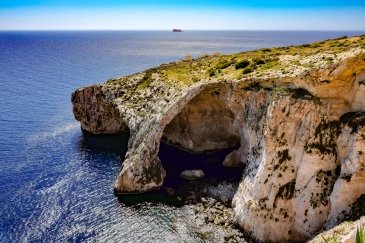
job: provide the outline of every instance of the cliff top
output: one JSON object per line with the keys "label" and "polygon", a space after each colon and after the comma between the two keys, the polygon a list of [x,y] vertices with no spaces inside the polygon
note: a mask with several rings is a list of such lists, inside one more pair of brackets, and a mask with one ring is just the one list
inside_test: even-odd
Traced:
{"label": "cliff top", "polygon": [[195,58],[187,56],[179,61],[161,65],[143,72],[120,78],[115,78],[108,81],[108,84],[119,84],[128,80],[140,79],[137,88],[142,89],[148,87],[153,79],[158,79],[162,82],[173,82],[188,86],[200,81],[221,80],[238,80],[251,77],[260,78],[271,78],[281,76],[295,76],[306,70],[317,68],[324,68],[345,58],[352,55],[365,47],[365,35],[348,38],[345,36],[335,39],[331,39],[314,43],[295,46],[272,48],[264,48],[252,51],[242,52],[233,54],[223,55],[216,53]]}
{"label": "cliff top", "polygon": [[114,78],[101,85],[107,96],[123,113],[142,118],[149,114],[157,114],[162,112],[187,92],[190,88],[222,82],[234,83],[240,89],[257,89],[266,88],[271,89],[282,86],[293,88],[302,88],[308,90],[311,94],[320,98],[343,100],[348,103],[353,97],[348,91],[352,83],[347,81],[355,78],[365,70],[365,35],[350,38],[342,37],[303,45],[273,48],[265,48],[257,50],[225,55],[217,53],[196,58],[188,56],[179,61],[166,64],[138,73],[123,77]]}

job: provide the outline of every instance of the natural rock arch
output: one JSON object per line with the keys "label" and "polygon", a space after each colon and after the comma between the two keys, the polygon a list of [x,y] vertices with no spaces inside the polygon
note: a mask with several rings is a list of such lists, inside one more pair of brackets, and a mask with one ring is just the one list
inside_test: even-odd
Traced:
{"label": "natural rock arch", "polygon": [[[284,69],[255,72],[242,78],[233,76],[237,70],[231,67],[221,73],[217,72],[214,77],[194,79],[194,75],[203,73],[193,69],[210,60],[204,58],[189,62],[167,65],[123,78],[111,80],[105,84],[77,90],[72,96],[75,118],[81,121],[82,128],[98,134],[109,134],[128,126],[131,135],[123,168],[115,184],[115,192],[140,193],[162,186],[165,173],[158,156],[161,138],[177,143],[182,147],[207,150],[208,145],[212,147],[222,147],[237,143],[235,124],[239,124],[238,128],[240,149],[227,157],[239,157],[239,161],[247,161],[242,178],[232,204],[236,223],[255,238],[264,241],[307,240],[323,227],[331,227],[355,209],[354,204],[361,201],[365,192],[363,167],[365,159],[365,116],[363,112],[365,105],[365,94],[364,49],[359,47],[335,55],[333,62],[325,63],[328,53],[314,53],[304,59],[315,63],[313,69],[290,61],[287,56],[281,55],[280,63]],[[206,117],[213,113],[212,125],[220,128],[229,134],[223,135],[218,128],[214,136],[222,137],[222,142],[210,138],[210,134],[206,131],[203,139],[181,139],[179,134],[195,135],[194,131],[164,134],[165,127],[184,119],[183,115],[177,115],[202,97],[215,95],[216,90],[218,99],[222,98],[223,102],[218,102],[212,109],[224,110],[221,124],[214,120],[217,112],[203,114],[198,117]],[[181,76],[180,66],[188,67]],[[361,112],[347,114],[344,119],[339,117],[348,112]],[[199,143],[199,140],[212,140],[208,143]],[[347,200],[340,196],[346,192]],[[295,55],[293,60],[300,60]]]}
{"label": "natural rock arch", "polygon": [[[124,163],[123,168],[115,184],[115,188],[117,192],[122,192],[145,191],[160,187],[163,183],[165,172],[158,157],[158,152],[162,138],[174,143],[181,143],[179,147],[184,148],[189,150],[193,146],[197,145],[194,151],[199,151],[226,148],[241,145],[239,149],[232,152],[227,158],[233,163],[245,162],[250,147],[249,142],[249,136],[246,122],[252,123],[251,127],[258,127],[257,119],[252,117],[262,116],[266,101],[266,92],[258,92],[245,90],[244,86],[236,85],[230,82],[216,82],[218,83],[201,84],[193,87],[176,102],[165,111],[162,116],[155,116],[150,118],[148,122],[142,123],[136,133],[131,132],[131,138],[128,147],[128,151]],[[176,125],[184,119],[184,113],[188,109],[193,109],[197,115],[197,119],[202,121],[207,118],[207,114],[213,114],[213,125],[216,125],[220,130],[216,130],[215,134],[209,134],[209,130],[204,130],[204,137],[210,139],[209,143],[199,141],[202,139],[180,139],[184,132],[180,125]],[[175,125],[181,128],[179,132],[175,133],[168,133]],[[207,102],[212,106],[209,101],[218,106],[208,108]],[[219,110],[223,111],[223,115],[218,120]],[[226,122],[222,125],[217,122],[222,119]],[[210,110],[201,111],[204,107]],[[223,139],[215,139],[214,136],[217,136]],[[229,124],[225,129],[224,124]],[[164,136],[165,127],[167,131]],[[193,130],[200,127],[194,128],[190,126]],[[246,117],[251,119],[246,121]]]}

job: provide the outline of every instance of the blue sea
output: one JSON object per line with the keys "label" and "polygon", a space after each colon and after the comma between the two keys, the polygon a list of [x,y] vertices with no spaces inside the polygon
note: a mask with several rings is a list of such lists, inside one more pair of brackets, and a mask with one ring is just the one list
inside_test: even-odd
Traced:
{"label": "blue sea", "polygon": [[111,152],[90,148],[86,144],[78,123],[74,120],[70,98],[71,93],[77,88],[105,81],[110,78],[130,74],[165,63],[178,60],[188,55],[195,57],[216,52],[227,53],[239,52],[259,48],[300,44],[348,35],[358,35],[363,33],[346,31],[187,31],[180,33],[173,33],[169,31],[79,31],[19,32],[0,32],[0,242],[50,242],[57,241],[78,242],[82,241],[155,242],[203,242],[191,229],[191,220],[186,215],[185,209],[161,204],[142,203],[134,206],[127,206],[117,200],[113,193],[113,183],[121,168],[121,159],[119,155]]}

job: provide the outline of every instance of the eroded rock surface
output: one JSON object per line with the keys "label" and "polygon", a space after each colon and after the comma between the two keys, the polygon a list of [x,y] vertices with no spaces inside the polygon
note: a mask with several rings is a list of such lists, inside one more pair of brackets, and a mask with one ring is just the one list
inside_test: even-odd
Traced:
{"label": "eroded rock surface", "polygon": [[330,230],[324,232],[315,237],[313,240],[309,241],[311,243],[335,242],[347,243],[351,243],[356,242],[356,234],[357,230],[362,229],[364,229],[365,225],[365,217],[361,217],[359,220],[352,222],[354,221],[347,221],[342,223],[335,227]]}
{"label": "eroded rock surface", "polygon": [[[166,173],[158,157],[160,140],[193,153],[228,148],[236,149],[223,162],[228,166],[245,166],[239,188],[233,200],[234,221],[255,239],[265,241],[308,240],[323,228],[331,228],[353,213],[356,204],[365,194],[365,36],[346,39],[331,40],[305,46],[261,50],[224,56],[215,55],[163,65],[157,68],[126,77],[113,79],[106,83],[77,90],[72,95],[75,116],[85,131],[98,134],[116,133],[128,129],[130,133],[128,149],[122,170],[115,183],[115,192],[144,192],[161,186]],[[247,59],[250,66],[243,69],[239,64]]]}

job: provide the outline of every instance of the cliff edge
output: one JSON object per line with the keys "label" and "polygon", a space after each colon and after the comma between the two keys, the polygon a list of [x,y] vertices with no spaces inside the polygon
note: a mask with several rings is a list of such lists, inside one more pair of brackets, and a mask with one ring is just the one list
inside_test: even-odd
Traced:
{"label": "cliff edge", "polygon": [[115,193],[144,192],[162,186],[166,173],[158,156],[160,141],[188,151],[198,152],[237,147],[223,162],[227,166],[245,166],[239,188],[233,200],[234,217],[239,226],[256,239],[264,241],[303,241],[311,238],[321,230],[331,228],[348,217],[365,194],[365,35],[351,38],[346,37],[298,46],[265,49],[228,55],[213,54],[194,59],[190,57],[125,77],[111,79],[105,83],[78,89],[72,95],[73,110],[75,117],[81,124],[82,129],[94,134],[113,134],[128,130],[130,134],[128,149],[121,172],[115,183]]}

